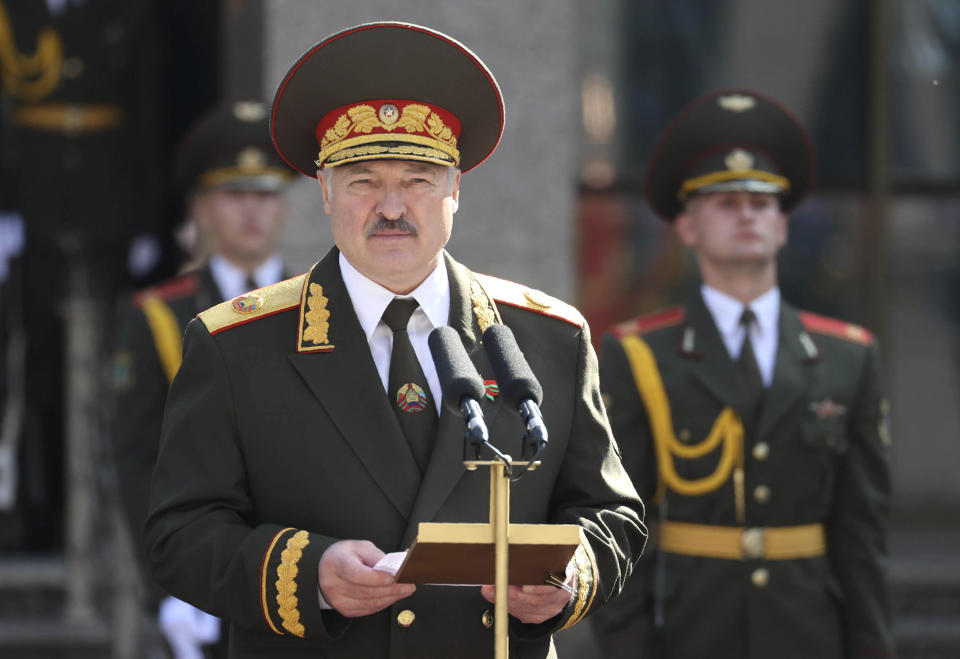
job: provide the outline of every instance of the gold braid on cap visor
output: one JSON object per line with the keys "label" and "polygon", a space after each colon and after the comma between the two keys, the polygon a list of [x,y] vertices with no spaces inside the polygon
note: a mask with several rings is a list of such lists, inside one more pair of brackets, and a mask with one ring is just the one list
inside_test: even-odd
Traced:
{"label": "gold braid on cap visor", "polygon": [[[320,147],[317,166],[335,166],[354,161],[388,158],[419,160],[447,166],[459,164],[460,154],[457,145],[459,126],[451,127],[440,114],[447,114],[450,122],[456,124],[456,118],[439,108],[433,108],[424,104],[400,101],[390,102],[374,101],[352,106],[330,114],[322,120],[318,132]],[[384,114],[384,108],[390,108],[390,114]],[[381,103],[379,111],[372,106]]]}
{"label": "gold braid on cap visor", "polygon": [[719,171],[685,180],[677,193],[678,200],[683,201],[691,194],[705,187],[716,183],[739,180],[756,180],[766,182],[779,187],[778,192],[788,192],[791,184],[787,178],[762,170],[751,169],[749,170],[727,171]]}

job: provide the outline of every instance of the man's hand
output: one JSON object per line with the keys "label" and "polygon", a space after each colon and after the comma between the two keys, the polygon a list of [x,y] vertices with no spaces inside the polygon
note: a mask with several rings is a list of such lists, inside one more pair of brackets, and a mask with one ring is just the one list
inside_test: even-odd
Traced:
{"label": "man's hand", "polygon": [[321,557],[318,566],[318,583],[323,599],[338,612],[347,617],[357,617],[373,614],[414,593],[416,587],[411,584],[398,584],[393,576],[384,571],[371,569],[385,554],[370,542],[363,540],[343,540],[329,546]]}
{"label": "man's hand", "polygon": [[[508,586],[508,613],[524,623],[533,624],[538,624],[550,619],[559,614],[573,597],[574,574],[572,566],[568,565],[566,573],[567,577],[565,583],[572,590],[568,591],[551,585],[542,585]],[[495,603],[496,588],[491,585],[485,585],[481,587],[481,595],[490,603]]]}

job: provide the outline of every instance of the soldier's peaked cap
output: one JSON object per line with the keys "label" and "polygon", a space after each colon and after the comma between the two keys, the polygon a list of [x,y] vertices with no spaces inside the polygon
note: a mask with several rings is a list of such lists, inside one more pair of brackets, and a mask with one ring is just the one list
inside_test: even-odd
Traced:
{"label": "soldier's peaked cap", "polygon": [[240,100],[219,105],[209,110],[193,123],[178,147],[174,164],[175,181],[181,192],[213,187],[278,191],[293,178],[294,173],[279,157],[272,145],[268,124],[268,107],[264,102],[256,100]]}
{"label": "soldier's peaked cap", "polygon": [[484,63],[464,45],[444,34],[422,26],[398,22],[381,22],[356,26],[328,37],[304,53],[283,78],[275,95],[270,123],[276,150],[292,167],[312,178],[319,167],[330,167],[366,160],[403,159],[458,166],[466,172],[487,158],[499,144],[504,122],[504,103],[498,84]]}
{"label": "soldier's peaked cap", "polygon": [[741,89],[726,89],[713,92],[697,99],[683,109],[661,135],[648,164],[646,191],[648,202],[662,218],[670,222],[682,211],[686,200],[693,194],[726,191],[750,191],[780,195],[783,211],[789,211],[803,198],[812,184],[815,166],[812,145],[807,132],[796,118],[777,101],[753,91]]}

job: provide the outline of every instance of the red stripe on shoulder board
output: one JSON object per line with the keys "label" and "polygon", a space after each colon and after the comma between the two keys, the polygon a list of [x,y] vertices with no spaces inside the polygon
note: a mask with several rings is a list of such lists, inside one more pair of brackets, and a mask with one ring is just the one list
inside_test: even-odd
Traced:
{"label": "red stripe on shoulder board", "polygon": [[682,323],[685,317],[685,309],[679,306],[620,323],[611,330],[618,339],[630,335],[642,334]]}
{"label": "red stripe on shoulder board", "polygon": [[804,311],[800,311],[799,316],[806,330],[816,333],[829,335],[844,339],[864,345],[869,345],[873,339],[872,334],[869,330],[854,324]]}

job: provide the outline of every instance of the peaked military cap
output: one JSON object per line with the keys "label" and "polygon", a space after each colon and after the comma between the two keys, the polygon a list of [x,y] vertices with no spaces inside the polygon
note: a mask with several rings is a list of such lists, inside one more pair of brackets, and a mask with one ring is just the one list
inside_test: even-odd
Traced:
{"label": "peaked military cap", "polygon": [[750,90],[726,89],[713,92],[694,101],[681,111],[664,132],[655,147],[648,166],[646,194],[649,203],[666,221],[672,221],[683,209],[684,203],[692,194],[727,191],[749,191],[780,195],[782,209],[787,212],[802,199],[813,182],[814,158],[810,138],[798,120],[776,101]]}
{"label": "peaked military cap", "polygon": [[219,186],[239,189],[278,190],[292,179],[293,172],[276,153],[270,137],[268,123],[268,107],[260,101],[238,101],[214,108],[203,115],[190,127],[178,150],[175,162],[175,178],[183,191]]}
{"label": "peaked military cap", "polygon": [[282,79],[274,99],[271,128],[277,150],[288,164],[311,178],[317,169],[366,160],[398,159],[424,161],[469,170],[485,160],[499,144],[504,122],[504,103],[498,84],[486,65],[464,45],[444,34],[421,26],[396,21],[358,25],[328,37],[303,54]]}

